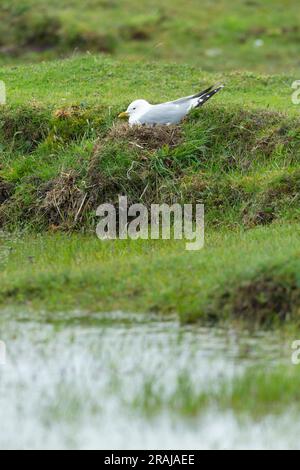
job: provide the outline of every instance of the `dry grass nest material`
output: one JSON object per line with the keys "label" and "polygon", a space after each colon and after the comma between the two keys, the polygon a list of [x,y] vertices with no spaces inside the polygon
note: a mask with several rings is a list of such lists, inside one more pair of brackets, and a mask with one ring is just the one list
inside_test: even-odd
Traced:
{"label": "dry grass nest material", "polygon": [[108,140],[126,141],[134,147],[138,147],[142,150],[154,151],[166,146],[171,147],[175,147],[182,142],[183,138],[182,127],[173,125],[171,126],[147,126],[149,125],[131,127],[126,123],[122,123],[113,125],[107,136]]}
{"label": "dry grass nest material", "polygon": [[78,180],[78,174],[74,171],[67,172],[69,173],[63,172],[56,178],[49,183],[44,189],[44,194],[42,203],[40,209],[47,218],[50,225],[54,226],[68,226],[75,225],[80,220],[87,197],[83,190],[79,188],[77,184]]}

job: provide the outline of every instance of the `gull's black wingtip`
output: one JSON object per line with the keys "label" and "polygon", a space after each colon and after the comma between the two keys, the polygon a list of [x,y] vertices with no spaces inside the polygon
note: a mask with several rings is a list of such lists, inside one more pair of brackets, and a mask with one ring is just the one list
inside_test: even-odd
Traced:
{"label": "gull's black wingtip", "polygon": [[211,91],[213,90],[214,86],[211,86],[205,90],[202,91],[194,95],[193,98],[199,98],[204,95],[205,95]]}
{"label": "gull's black wingtip", "polygon": [[195,96],[199,98],[197,107],[201,107],[202,106],[211,98],[217,93],[223,89],[226,86],[222,84],[218,84],[209,88],[209,89],[198,96]]}

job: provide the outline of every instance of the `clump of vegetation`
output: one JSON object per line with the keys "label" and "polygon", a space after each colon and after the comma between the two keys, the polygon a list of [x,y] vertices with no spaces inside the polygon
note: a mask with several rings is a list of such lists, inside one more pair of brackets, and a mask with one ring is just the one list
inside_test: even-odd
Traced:
{"label": "clump of vegetation", "polygon": [[272,180],[268,182],[266,187],[261,190],[248,204],[245,208],[244,222],[247,226],[252,227],[258,225],[270,224],[275,220],[294,217],[297,219],[299,215],[300,189],[300,173],[298,169],[277,176]]}
{"label": "clump of vegetation", "polygon": [[300,302],[300,289],[293,275],[281,277],[275,274],[266,272],[261,274],[257,273],[255,277],[251,280],[245,281],[234,288],[233,292],[229,293],[225,292],[220,303],[220,308],[226,309],[238,320],[266,328],[284,323],[293,321],[298,324],[300,318],[299,314]]}
{"label": "clump of vegetation", "polygon": [[208,143],[203,147],[205,151],[203,156],[212,166],[215,162],[223,171],[230,171],[236,168],[244,173],[256,166],[258,162],[266,164],[271,160],[282,159],[284,154],[287,158],[286,165],[298,163],[300,146],[299,119],[292,119],[283,114],[274,111],[256,110],[252,112],[248,110],[227,107],[199,110],[194,111],[194,120],[191,128],[190,139],[194,136],[197,131],[207,135]]}
{"label": "clump of vegetation", "polygon": [[[35,106],[30,108],[7,109],[2,115],[2,133],[6,156],[1,170],[2,180],[19,185],[1,208],[2,227],[19,227],[19,222],[16,216],[23,209],[31,217],[30,226],[37,229],[53,226],[54,221],[44,209],[48,204],[49,190],[67,174],[78,175],[67,183],[68,190],[63,196],[63,211],[57,206],[57,225],[63,228],[79,228],[78,224],[70,224],[70,220],[80,222],[81,228],[92,229],[96,206],[104,202],[117,202],[119,195],[126,194],[131,202],[143,201],[148,207],[154,203],[205,203],[208,223],[213,225],[225,223],[231,226],[242,223],[247,227],[262,224],[269,224],[279,219],[284,212],[290,220],[298,219],[298,171],[290,172],[291,165],[297,164],[300,147],[298,135],[298,121],[276,112],[235,110],[218,107],[193,113],[189,119],[180,126],[130,127],[126,124],[113,123],[114,116],[103,106],[77,106],[73,105],[52,110]],[[262,135],[272,133],[272,143],[266,152],[262,146]],[[67,204],[65,200],[68,194],[75,194],[80,187],[79,202]],[[80,219],[76,215],[77,205],[83,197],[85,202],[80,209]],[[257,178],[257,171],[266,171],[267,178]],[[278,166],[283,169],[278,177]],[[15,152],[15,157],[11,158],[11,152]],[[36,214],[34,208],[41,208]]]}
{"label": "clump of vegetation", "polygon": [[47,135],[49,128],[49,111],[34,105],[30,106],[19,107],[16,109],[7,108],[1,109],[0,134],[2,144],[7,145],[7,150],[14,152],[19,150],[28,153],[32,152]]}
{"label": "clump of vegetation", "polygon": [[80,218],[82,210],[83,212],[86,195],[77,185],[78,177],[74,170],[69,173],[63,173],[58,177],[51,181],[39,191],[41,202],[37,208],[42,214],[43,218],[47,219],[49,225],[52,230],[59,227],[62,228],[63,223],[65,229],[71,228],[76,225]]}
{"label": "clump of vegetation", "polygon": [[59,141],[64,146],[72,141],[80,141],[80,139],[86,139],[95,137],[97,134],[106,129],[109,121],[106,108],[100,105],[91,108],[83,105],[79,106],[73,106],[56,109],[50,121],[49,129],[49,133],[44,143],[56,145]]}

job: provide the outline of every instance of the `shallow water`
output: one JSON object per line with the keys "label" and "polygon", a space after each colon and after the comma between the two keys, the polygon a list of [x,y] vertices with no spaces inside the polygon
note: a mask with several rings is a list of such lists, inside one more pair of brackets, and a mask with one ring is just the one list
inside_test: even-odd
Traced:
{"label": "shallow water", "polygon": [[10,314],[3,313],[0,325],[0,340],[5,341],[7,349],[6,365],[0,367],[0,449],[45,449],[49,448],[70,449],[141,449],[264,448],[297,448],[299,444],[300,421],[290,411],[281,416],[270,416],[256,423],[249,418],[240,419],[232,413],[209,409],[192,419],[163,408],[157,415],[146,416],[138,406],[150,382],[166,398],[177,386],[179,377],[188,377],[195,390],[209,389],[221,379],[228,378],[240,373],[249,365],[258,364],[271,365],[280,362],[287,363],[290,359],[290,352],[286,344],[273,334],[256,335],[219,329],[180,326],[176,320],[162,321],[155,317],[127,316],[120,314],[96,316],[92,321],[83,315],[77,315],[77,320],[69,321],[62,314],[59,322],[29,321],[29,317],[24,315],[17,321],[9,320]]}

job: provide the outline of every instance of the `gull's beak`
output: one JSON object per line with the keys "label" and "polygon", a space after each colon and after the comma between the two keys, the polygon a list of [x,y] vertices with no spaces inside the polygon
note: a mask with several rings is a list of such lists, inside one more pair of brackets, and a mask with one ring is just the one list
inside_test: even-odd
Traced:
{"label": "gull's beak", "polygon": [[129,117],[129,113],[127,112],[123,112],[119,114],[118,117],[119,118],[124,119]]}

